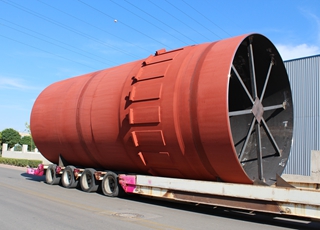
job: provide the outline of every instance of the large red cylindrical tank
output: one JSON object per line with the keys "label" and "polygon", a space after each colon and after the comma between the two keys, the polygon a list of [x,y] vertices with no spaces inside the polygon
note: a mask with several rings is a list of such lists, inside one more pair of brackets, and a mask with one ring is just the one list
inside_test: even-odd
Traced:
{"label": "large red cylindrical tank", "polygon": [[41,153],[52,162],[57,163],[60,155],[71,165],[172,177],[208,180],[218,180],[237,183],[251,183],[255,179],[262,180],[269,184],[273,183],[277,174],[281,174],[287,162],[292,140],[293,117],[290,87],[286,71],[280,56],[272,43],[260,34],[249,34],[215,42],[186,47],[170,51],[160,50],[146,59],[64,80],[50,85],[38,97],[32,110],[31,119],[31,129],[34,140]]}

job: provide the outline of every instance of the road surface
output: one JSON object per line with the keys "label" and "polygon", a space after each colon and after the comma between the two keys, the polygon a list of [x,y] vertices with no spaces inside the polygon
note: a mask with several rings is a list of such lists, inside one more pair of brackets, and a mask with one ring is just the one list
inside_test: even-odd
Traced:
{"label": "road surface", "polygon": [[164,230],[179,230],[184,229],[189,230],[218,229],[229,230],[227,229],[238,230],[257,229],[261,230],[288,229],[320,229],[320,222],[313,222],[305,220],[293,220],[285,218],[268,215],[243,212],[227,209],[215,208],[208,206],[175,203],[136,196],[130,196],[126,198],[109,198],[97,193],[86,193],[76,189],[66,189],[60,186],[51,186],[44,183],[44,177],[37,177],[26,174],[24,168],[2,165],[0,163],[0,229],[22,229],[26,230],[51,229],[96,229],[119,230],[145,230],[149,229]]}

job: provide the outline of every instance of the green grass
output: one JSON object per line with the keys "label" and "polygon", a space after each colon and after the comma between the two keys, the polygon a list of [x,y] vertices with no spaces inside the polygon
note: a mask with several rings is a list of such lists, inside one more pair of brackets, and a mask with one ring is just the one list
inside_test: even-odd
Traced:
{"label": "green grass", "polygon": [[14,165],[15,166],[25,167],[29,165],[30,167],[34,168],[39,167],[37,166],[43,162],[39,160],[34,160],[20,159],[6,158],[0,157],[0,164]]}

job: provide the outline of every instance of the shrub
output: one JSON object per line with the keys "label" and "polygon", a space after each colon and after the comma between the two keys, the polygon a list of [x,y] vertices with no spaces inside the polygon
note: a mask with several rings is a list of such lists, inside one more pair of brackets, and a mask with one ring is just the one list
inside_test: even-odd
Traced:
{"label": "shrub", "polygon": [[29,166],[33,168],[35,168],[40,164],[43,162],[39,160],[32,160],[22,159],[6,158],[0,157],[0,163],[3,164],[12,165],[16,166],[25,167]]}

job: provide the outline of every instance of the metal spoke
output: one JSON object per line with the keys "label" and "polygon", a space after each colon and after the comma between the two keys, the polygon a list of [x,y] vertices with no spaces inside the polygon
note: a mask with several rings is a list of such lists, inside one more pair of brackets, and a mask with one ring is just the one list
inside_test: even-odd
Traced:
{"label": "metal spoke", "polygon": [[283,104],[277,105],[272,106],[264,107],[264,111],[274,110],[282,108],[283,109],[285,109],[285,105],[286,107],[285,103],[286,105],[285,101]]}
{"label": "metal spoke", "polygon": [[[246,110],[234,111],[229,112],[229,116],[231,117],[232,116],[236,116],[250,114],[252,113],[252,109],[250,109]],[[285,109],[286,105],[285,101],[283,104],[275,105],[273,106],[263,107],[263,110],[266,111],[280,109],[280,108]]]}
{"label": "metal spoke", "polygon": [[[250,114],[252,113],[252,109],[247,109],[249,110],[245,110],[235,111],[229,112],[229,116],[231,117],[232,116],[236,116]],[[263,107],[263,110],[266,111],[280,109],[280,108],[285,109],[286,103],[284,102],[283,104],[271,106],[265,107]]]}
{"label": "metal spoke", "polygon": [[254,125],[256,121],[256,119],[257,118],[253,117],[250,127],[248,131],[247,136],[241,150],[239,155],[238,158],[241,163],[241,159],[245,150],[251,135]]}
{"label": "metal spoke", "polygon": [[263,181],[264,181],[263,169],[262,154],[261,136],[260,124],[258,122],[256,125],[256,129],[257,145],[257,151],[258,167],[258,175],[260,180]]}
{"label": "metal spoke", "polygon": [[[257,89],[256,77],[255,70],[254,55],[253,57],[252,37],[249,37],[249,44],[248,48],[249,58],[249,62],[251,81],[252,91],[254,100],[258,102],[257,104],[254,104],[253,109],[255,109],[256,113],[254,112],[255,117],[258,118],[259,116],[259,120],[257,120],[256,127],[257,150],[258,172],[259,179],[264,182],[263,168],[262,155],[261,134],[260,125],[261,119],[263,119],[262,114],[263,116],[263,108],[261,103],[262,102],[258,100]],[[254,106],[257,105],[257,107]]]}
{"label": "metal spoke", "polygon": [[229,116],[236,116],[240,115],[251,114],[252,113],[252,109],[247,110],[235,111],[229,112]]}
{"label": "metal spoke", "polygon": [[262,117],[262,122],[265,130],[269,138],[271,143],[278,154],[278,156],[281,156],[281,151],[278,146],[270,130],[269,129],[267,124],[263,118]]}
{"label": "metal spoke", "polygon": [[232,69],[235,73],[242,86],[250,100],[251,100],[251,101],[253,105],[254,101],[250,93],[242,80],[234,65],[232,65]]}
{"label": "metal spoke", "polygon": [[257,97],[257,86],[256,82],[255,69],[253,53],[252,42],[252,37],[250,37],[249,40],[250,41],[248,53],[249,53],[249,60],[250,72],[252,87],[253,96],[253,100],[255,100]]}
{"label": "metal spoke", "polygon": [[269,67],[266,79],[264,85],[261,95],[260,100],[262,103],[264,96],[265,92],[269,79],[272,67],[273,67],[274,63],[274,61],[272,57],[270,64],[269,63]]}

